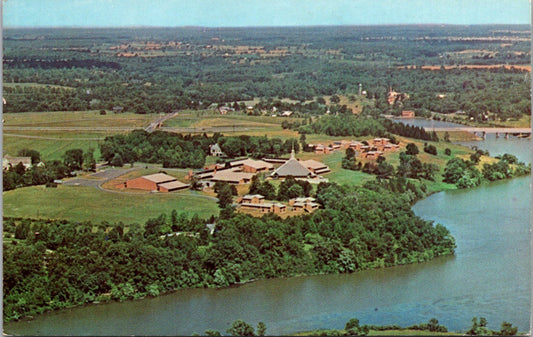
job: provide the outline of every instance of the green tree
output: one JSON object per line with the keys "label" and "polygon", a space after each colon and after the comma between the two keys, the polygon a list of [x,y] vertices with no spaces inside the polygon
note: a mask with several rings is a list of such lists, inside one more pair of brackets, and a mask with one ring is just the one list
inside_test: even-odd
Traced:
{"label": "green tree", "polygon": [[249,324],[242,320],[238,320],[234,321],[229,329],[227,329],[227,333],[228,333],[233,336],[255,336],[255,332],[253,327]]}
{"label": "green tree", "polygon": [[355,151],[353,148],[348,147],[345,152],[345,158],[349,160],[354,159],[355,157],[356,152]]}
{"label": "green tree", "polygon": [[83,163],[82,167],[84,171],[95,171],[96,167],[96,161],[94,157],[94,149],[89,149],[88,151],[83,154]]}
{"label": "green tree", "polygon": [[505,321],[501,323],[501,328],[499,332],[497,332],[498,335],[503,336],[512,336],[517,334],[518,330],[518,328],[513,326],[512,324]]}
{"label": "green tree", "polygon": [[408,143],[406,147],[406,154],[409,155],[413,155],[413,156],[418,154],[419,152],[419,150],[415,143]]}
{"label": "green tree", "polygon": [[268,181],[265,181],[261,184],[259,192],[260,191],[259,195],[260,194],[262,195],[268,200],[274,200],[276,197],[276,190],[273,184]]}
{"label": "green tree", "polygon": [[267,328],[264,322],[259,322],[256,329],[257,336],[265,336],[265,335]]}
{"label": "green tree", "polygon": [[39,152],[35,150],[24,148],[25,149],[21,149],[18,153],[18,156],[25,157],[31,157],[31,159],[32,165],[38,164],[40,162],[41,158],[41,156]]}
{"label": "green tree", "polygon": [[332,95],[330,98],[330,102],[333,104],[338,104],[340,101],[340,99],[338,95]]}
{"label": "green tree", "polygon": [[110,163],[110,165],[117,167],[122,167],[124,164],[123,160],[121,155],[117,153],[118,154],[115,154]]}
{"label": "green tree", "polygon": [[68,168],[71,171],[79,170],[82,169],[83,159],[83,150],[81,149],[70,149],[65,152],[63,157],[64,163]]}
{"label": "green tree", "polygon": [[248,193],[251,194],[261,194],[261,183],[260,179],[258,175],[254,175],[252,178]]}
{"label": "green tree", "polygon": [[220,189],[217,194],[219,208],[223,209],[227,207],[232,205],[233,201],[233,195],[231,186],[228,184],[224,184]]}

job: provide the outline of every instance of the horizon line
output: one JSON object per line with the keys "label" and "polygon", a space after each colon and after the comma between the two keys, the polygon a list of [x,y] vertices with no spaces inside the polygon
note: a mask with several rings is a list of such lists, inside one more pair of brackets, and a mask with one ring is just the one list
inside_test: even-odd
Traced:
{"label": "horizon line", "polygon": [[531,23],[473,23],[469,24],[445,23],[379,23],[375,24],[344,24],[334,25],[330,24],[300,25],[253,25],[245,26],[212,26],[192,25],[170,26],[146,25],[123,25],[119,26],[105,25],[77,25],[55,26],[4,26],[3,29],[45,29],[78,28],[82,29],[93,28],[109,29],[118,28],[116,29],[125,28],[195,28],[206,29],[235,28],[302,28],[325,27],[376,27],[399,26],[531,26]]}

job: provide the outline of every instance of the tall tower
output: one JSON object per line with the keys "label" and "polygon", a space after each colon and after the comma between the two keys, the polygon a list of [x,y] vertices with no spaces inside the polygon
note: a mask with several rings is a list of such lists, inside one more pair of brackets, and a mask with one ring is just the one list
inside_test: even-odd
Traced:
{"label": "tall tower", "polygon": [[358,91],[359,97],[362,93],[362,85],[363,84],[359,83],[359,89]]}

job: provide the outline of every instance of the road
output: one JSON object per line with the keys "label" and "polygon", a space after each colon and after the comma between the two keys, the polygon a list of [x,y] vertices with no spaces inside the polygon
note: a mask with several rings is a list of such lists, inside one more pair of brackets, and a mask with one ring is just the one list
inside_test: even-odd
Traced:
{"label": "road", "polygon": [[175,113],[167,114],[166,114],[163,116],[150,123],[144,130],[148,132],[152,132],[159,128],[160,124],[161,126],[163,122],[176,116],[180,113],[176,112],[173,112]]}
{"label": "road", "polygon": [[[136,168],[125,169],[121,169],[109,168],[92,174],[88,176],[90,178],[74,178],[68,179],[63,182],[63,185],[72,186],[77,186],[94,187],[104,192],[122,194],[139,195],[139,193],[115,190],[104,189],[102,185],[107,182],[120,176],[139,169],[138,167]],[[180,191],[178,195],[197,198],[212,200],[217,201],[217,198],[204,195],[199,195],[194,191],[188,190],[186,194],[185,191]]]}

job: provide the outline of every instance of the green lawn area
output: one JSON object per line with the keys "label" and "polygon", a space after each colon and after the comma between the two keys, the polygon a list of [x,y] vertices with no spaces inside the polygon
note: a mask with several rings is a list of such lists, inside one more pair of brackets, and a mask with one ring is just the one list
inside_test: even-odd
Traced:
{"label": "green lawn area", "polygon": [[345,155],[345,151],[337,151],[335,152],[315,159],[318,160],[329,166],[331,172],[323,175],[324,177],[329,179],[330,182],[335,182],[341,185],[345,184],[360,185],[367,181],[375,179],[375,176],[358,171],[346,170],[341,167],[342,159]]}
{"label": "green lawn area", "polygon": [[164,213],[168,215],[174,209],[185,212],[191,215],[195,213],[204,218],[217,213],[218,207],[215,200],[204,198],[201,193],[195,194],[189,190],[185,191],[161,194],[137,194],[133,195],[122,193],[116,193],[99,190],[93,187],[73,186],[65,186],[61,185],[56,188],[46,188],[42,186],[36,186],[21,188],[3,193],[3,208],[4,216],[15,217],[68,219],[76,221],[91,221],[96,222],[107,221],[112,223],[120,221],[127,223],[138,223],[143,224],[147,219],[156,217]]}

